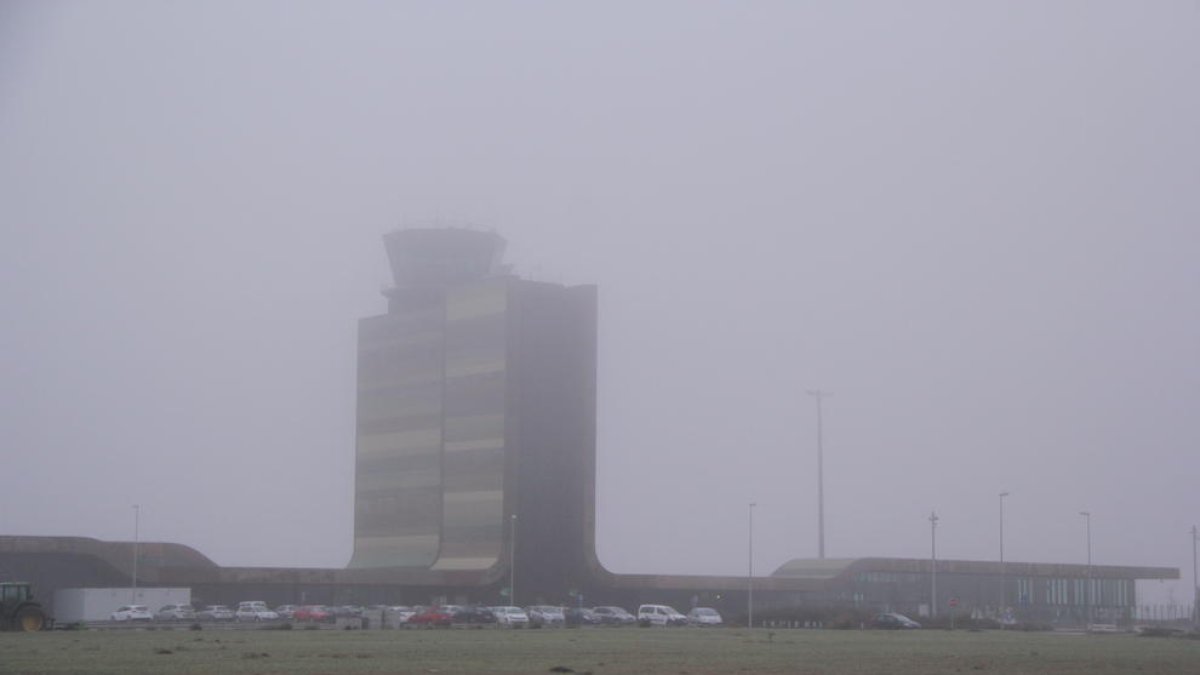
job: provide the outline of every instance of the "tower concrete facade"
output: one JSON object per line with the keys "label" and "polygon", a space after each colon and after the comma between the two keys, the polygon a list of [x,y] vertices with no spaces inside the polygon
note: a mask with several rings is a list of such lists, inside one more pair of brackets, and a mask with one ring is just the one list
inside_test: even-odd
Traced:
{"label": "tower concrete facade", "polygon": [[497,235],[468,229],[403,229],[384,236],[395,284],[386,290],[388,313],[360,320],[359,330],[354,568],[416,568],[440,572],[482,573],[483,578],[508,579],[510,561],[516,560],[518,588],[554,594],[586,582],[587,569],[595,567],[593,545],[596,336],[596,287],[568,286],[518,279],[503,263],[504,240]]}

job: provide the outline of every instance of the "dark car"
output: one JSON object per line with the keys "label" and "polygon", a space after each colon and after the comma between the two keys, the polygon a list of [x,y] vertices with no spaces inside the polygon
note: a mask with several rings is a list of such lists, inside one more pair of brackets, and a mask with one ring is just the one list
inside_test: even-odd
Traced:
{"label": "dark car", "polygon": [[592,613],[598,620],[600,624],[607,625],[631,625],[636,623],[637,618],[623,608],[614,606],[600,606],[592,608]]}
{"label": "dark car", "polygon": [[566,626],[576,626],[599,625],[602,621],[591,609],[585,608],[574,607],[568,608],[564,611]]}
{"label": "dark car", "polygon": [[911,619],[904,615],[896,613],[881,613],[874,618],[872,624],[875,628],[886,629],[918,629],[922,627],[921,624]]}
{"label": "dark car", "polygon": [[478,606],[459,607],[452,615],[452,622],[458,624],[470,624],[474,625],[491,624],[497,624],[497,618],[490,608]]}
{"label": "dark car", "polygon": [[281,619],[292,620],[294,616],[297,606],[288,604],[278,606],[274,611],[278,614]]}

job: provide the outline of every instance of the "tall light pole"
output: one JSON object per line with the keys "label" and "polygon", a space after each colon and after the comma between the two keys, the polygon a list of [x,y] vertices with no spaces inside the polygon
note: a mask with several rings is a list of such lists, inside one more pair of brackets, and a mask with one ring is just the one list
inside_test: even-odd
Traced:
{"label": "tall light pole", "polygon": [[1081,510],[1080,515],[1085,518],[1086,524],[1087,562],[1085,604],[1085,626],[1091,623],[1092,613],[1092,544],[1090,520],[1091,516],[1090,512]]}
{"label": "tall light pole", "polygon": [[1000,608],[1002,612],[1006,602],[1006,572],[1004,552],[1004,499],[1009,496],[1010,492],[1004,491],[999,493],[999,513],[1000,517],[999,526],[999,558],[1001,570],[1001,579]]}
{"label": "tall light pole", "polygon": [[833,394],[819,390],[809,390],[807,393],[815,397],[817,405],[817,456],[818,464],[817,468],[818,486],[818,558],[825,559],[825,530],[823,484],[823,428],[822,399]]}
{"label": "tall light pole", "polygon": [[931,511],[929,518],[931,525],[931,595],[930,612],[931,618],[936,618],[937,614],[937,606],[936,547],[936,527],[939,519],[935,511]]}
{"label": "tall light pole", "polygon": [[511,606],[517,606],[515,595],[515,558],[516,542],[517,516],[515,513],[510,516],[510,575],[509,598]]}
{"label": "tall light pole", "polygon": [[753,521],[755,502],[751,502],[748,506],[749,517],[748,530],[748,573],[747,582],[748,594],[747,598],[748,608],[748,628],[753,629]]}
{"label": "tall light pole", "polygon": [[136,603],[136,598],[138,571],[139,548],[140,510],[140,506],[136,504],[132,506],[134,513],[134,524],[135,526],[133,548],[133,558],[131,590],[131,605]]}
{"label": "tall light pole", "polygon": [[1200,625],[1200,581],[1197,577],[1197,542],[1200,537],[1196,524],[1191,527],[1193,555],[1193,622]]}

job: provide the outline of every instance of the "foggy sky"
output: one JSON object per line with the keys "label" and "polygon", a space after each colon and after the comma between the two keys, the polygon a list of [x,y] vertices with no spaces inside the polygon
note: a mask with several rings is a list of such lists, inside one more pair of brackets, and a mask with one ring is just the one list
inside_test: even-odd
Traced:
{"label": "foggy sky", "polygon": [[600,288],[598,548],[614,572],[741,574],[747,569],[747,504],[755,500],[755,569],[765,574],[792,557],[816,557],[816,408],[806,389],[829,389],[824,418],[828,557],[929,555],[929,511],[939,513],[938,557],[985,560],[998,557],[999,492],[1006,490],[1005,559],[1081,563],[1087,556],[1082,510],[1091,511],[1095,563],[1182,567],[1179,584],[1142,584],[1143,599],[1190,601],[1191,525],[1200,521],[1200,129],[1200,6],[1193,2],[662,2],[648,3],[5,2],[0,12],[0,447],[8,480],[0,495],[0,533],[132,539],[134,503],[141,505],[141,539],[187,543],[224,565],[344,566],[352,551],[356,319],[385,312],[383,232],[432,220],[473,223],[503,234],[519,275]]}

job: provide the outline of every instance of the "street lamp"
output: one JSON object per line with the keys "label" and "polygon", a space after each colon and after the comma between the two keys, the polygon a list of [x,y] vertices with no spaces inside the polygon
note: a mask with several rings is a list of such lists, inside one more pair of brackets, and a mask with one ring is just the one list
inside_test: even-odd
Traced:
{"label": "street lamp", "polygon": [[137,578],[138,572],[139,544],[140,506],[136,504],[132,506],[134,513],[134,524],[135,526],[133,548],[133,558],[131,590],[131,605],[136,604]]}
{"label": "street lamp", "polygon": [[1006,491],[999,493],[1000,512],[999,535],[999,558],[1002,566],[1004,562],[1004,499],[1010,495],[1010,493]]}
{"label": "street lamp", "polygon": [[931,525],[931,593],[930,614],[931,618],[936,618],[937,614],[936,555],[936,527],[939,519],[935,511],[931,511],[929,518]]}
{"label": "street lamp", "polygon": [[815,397],[817,405],[817,454],[818,464],[817,468],[818,486],[818,559],[825,559],[825,529],[823,475],[823,440],[822,417],[822,397],[831,396],[830,392],[819,390],[811,390],[806,393]]}
{"label": "street lamp", "polygon": [[515,561],[516,539],[517,516],[514,512],[510,518],[510,575],[509,598],[511,606],[517,606],[515,595]]}
{"label": "street lamp", "polygon": [[1004,499],[1009,496],[1010,492],[1004,491],[999,493],[1000,518],[999,527],[999,558],[1001,570],[1001,575],[1000,612],[1003,608],[1006,604],[1006,572],[1004,552]]}
{"label": "street lamp", "polygon": [[755,502],[751,502],[748,506],[749,519],[748,528],[748,573],[747,582],[748,594],[747,598],[748,608],[748,628],[753,629],[753,521]]}
{"label": "street lamp", "polygon": [[1082,511],[1078,513],[1085,518],[1086,526],[1087,560],[1086,582],[1087,586],[1085,596],[1085,626],[1091,623],[1092,613],[1092,544],[1090,520],[1091,516],[1090,512],[1086,511]]}
{"label": "street lamp", "polygon": [[1197,578],[1197,541],[1200,537],[1196,526],[1194,524],[1191,529],[1193,554],[1193,622],[1200,626],[1200,582]]}

